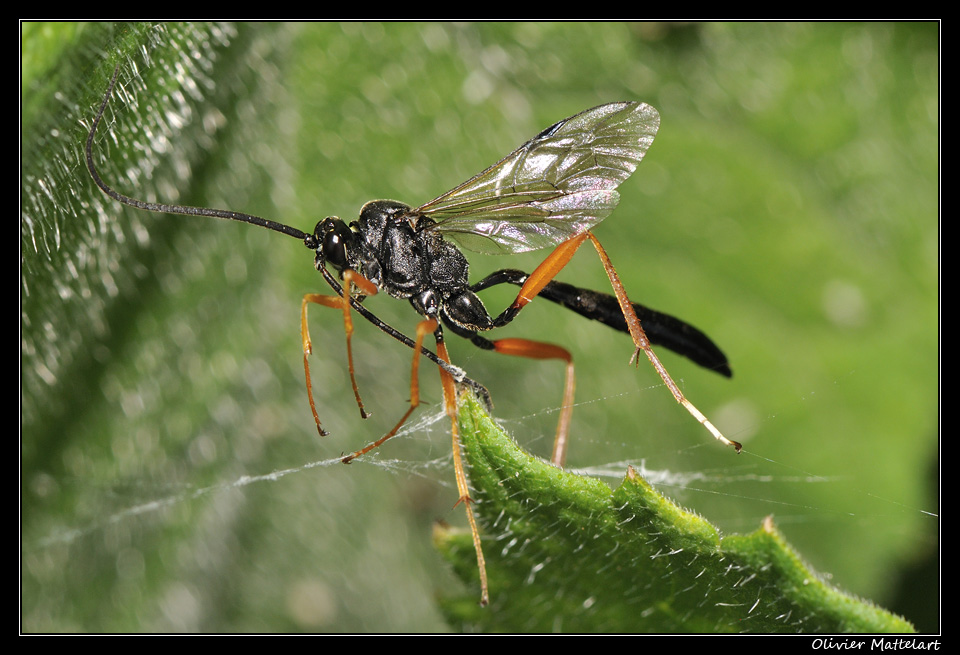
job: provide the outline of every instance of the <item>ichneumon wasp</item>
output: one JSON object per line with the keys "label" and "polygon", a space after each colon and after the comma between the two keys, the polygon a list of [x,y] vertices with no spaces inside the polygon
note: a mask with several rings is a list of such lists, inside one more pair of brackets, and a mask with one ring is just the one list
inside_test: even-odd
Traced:
{"label": "ichneumon wasp", "polygon": [[[631,335],[635,347],[631,364],[644,352],[678,402],[719,440],[740,452],[741,444],[727,439],[682,393],[652,349],[651,343],[662,345],[724,375],[732,375],[724,354],[706,335],[685,322],[630,301],[607,254],[590,230],[612,212],[620,198],[615,188],[632,174],[646,153],[659,129],[659,114],[652,106],[637,102],[617,102],[594,107],[548,127],[505,158],[464,183],[416,208],[391,200],[370,201],[362,207],[358,220],[348,224],[333,216],[319,221],[311,234],[264,218],[232,211],[144,202],[121,194],[109,187],[96,172],[92,152],[93,140],[119,75],[117,66],[85,142],[88,172],[103,192],[118,202],[148,211],[229,219],[254,224],[299,239],[314,253],[314,265],[335,293],[305,295],[301,304],[301,334],[308,401],[319,433],[325,436],[313,397],[308,356],[312,353],[306,311],[312,303],[342,311],[351,384],[361,415],[366,415],[354,373],[352,353],[353,311],[413,350],[410,406],[391,431],[342,460],[346,463],[380,446],[397,433],[419,403],[418,371],[421,354],[439,366],[446,414],[451,418],[454,465],[458,491],[468,517],[480,570],[482,603],[489,601],[485,565],[461,455],[457,419],[457,384],[470,387],[490,402],[485,388],[451,364],[444,341],[444,327],[483,349],[520,357],[561,360],[566,365],[566,381],[552,458],[556,466],[564,466],[573,401],[574,369],[570,352],[556,345],[523,339],[488,339],[480,334],[507,325],[534,297],[542,297]],[[531,273],[504,268],[470,286],[467,260],[459,247],[482,253],[511,254],[554,246],[552,253]],[[614,290],[613,295],[582,289],[553,279],[586,240],[594,245]],[[414,340],[385,323],[364,307],[362,300],[381,291],[409,302],[421,317]],[[503,283],[521,287],[514,302],[495,317],[488,312],[476,292]],[[435,336],[436,353],[422,345],[428,334]]]}

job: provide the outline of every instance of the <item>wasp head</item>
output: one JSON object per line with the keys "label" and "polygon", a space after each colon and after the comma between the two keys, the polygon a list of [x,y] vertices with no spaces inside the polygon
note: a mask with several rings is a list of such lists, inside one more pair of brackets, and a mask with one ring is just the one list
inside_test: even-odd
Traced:
{"label": "wasp head", "polygon": [[325,263],[330,263],[336,270],[341,272],[349,267],[350,257],[349,249],[354,245],[355,236],[351,229],[341,220],[336,217],[328,217],[317,223],[313,234],[308,237],[306,244],[316,252],[315,266],[318,270],[323,267]]}

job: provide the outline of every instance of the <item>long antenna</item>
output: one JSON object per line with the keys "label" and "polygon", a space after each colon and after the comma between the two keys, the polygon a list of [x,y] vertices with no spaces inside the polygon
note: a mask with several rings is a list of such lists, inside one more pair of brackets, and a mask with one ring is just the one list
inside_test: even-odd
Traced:
{"label": "long antenna", "polygon": [[292,227],[274,221],[243,213],[218,209],[145,202],[122,194],[109,187],[101,178],[97,172],[93,161],[92,148],[94,137],[117,80],[119,69],[119,64],[115,70],[99,110],[94,120],[86,142],[86,160],[88,169],[94,181],[106,195],[126,205],[140,209],[155,212],[229,219],[256,225],[303,240],[313,236]]}
{"label": "long antenna", "polygon": [[[147,202],[121,194],[110,187],[101,179],[95,167],[92,154],[92,148],[94,137],[117,80],[120,66],[115,69],[110,83],[89,132],[85,149],[87,166],[91,176],[100,189],[108,196],[123,204],[147,211],[193,216],[213,217],[243,222],[259,226],[294,237],[304,242],[308,248],[315,249],[317,245],[314,236],[287,225],[245,213],[217,209]],[[458,383],[470,386],[488,407],[492,406],[490,395],[485,387],[465,375],[464,371],[443,360],[422,345],[421,353],[453,376]],[[381,331],[407,346],[416,349],[414,341],[377,317],[352,296],[350,296],[351,307]],[[326,281],[337,294],[343,297],[345,292],[335,278],[324,268],[320,270]]]}

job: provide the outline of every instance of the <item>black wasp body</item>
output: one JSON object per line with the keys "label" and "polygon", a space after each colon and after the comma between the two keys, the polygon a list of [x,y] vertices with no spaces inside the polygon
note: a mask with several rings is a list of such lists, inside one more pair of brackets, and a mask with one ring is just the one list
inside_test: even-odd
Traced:
{"label": "black wasp body", "polygon": [[[489,168],[451,190],[416,208],[391,200],[369,201],[350,225],[333,216],[320,221],[311,234],[275,221],[233,211],[144,202],[116,192],[97,175],[92,152],[95,134],[117,80],[118,66],[86,140],[86,163],[92,178],[105,194],[122,203],[145,210],[183,215],[216,217],[250,223],[299,239],[315,253],[315,266],[335,294],[306,294],[301,305],[301,332],[307,393],[318,431],[324,435],[313,397],[308,355],[312,352],[306,310],[312,304],[342,310],[351,383],[362,415],[366,416],[355,378],[351,344],[353,311],[413,350],[409,409],[389,433],[342,460],[347,463],[393,438],[419,403],[418,367],[422,355],[439,366],[446,414],[450,415],[457,486],[470,523],[481,576],[481,602],[488,601],[485,564],[460,451],[457,417],[457,383],[486,396],[486,390],[451,364],[444,341],[443,326],[484,349],[525,358],[557,360],[566,364],[566,378],[552,461],[563,466],[573,405],[574,371],[572,354],[561,346],[517,338],[490,340],[479,334],[508,324],[533,299],[540,296],[631,336],[635,359],[641,352],[649,359],[677,401],[721,442],[740,450],[740,444],[729,440],[681,393],[650,345],[659,343],[722,375],[732,375],[723,352],[703,333],[683,321],[631,302],[605,250],[591,232],[620,202],[616,187],[632,174],[652,143],[661,120],[655,108],[640,102],[617,102],[594,107],[552,125]],[[551,247],[555,248],[532,273],[503,268],[470,286],[468,262],[460,248],[488,254],[511,254]],[[594,246],[611,283],[613,295],[583,289],[553,279],[587,240]],[[409,302],[421,317],[414,340],[383,322],[364,307],[361,300],[380,291]],[[476,293],[501,283],[521,287],[514,302],[494,318]],[[436,353],[422,346],[428,334],[435,338]],[[343,284],[327,270],[328,263],[338,274]]]}
{"label": "black wasp body", "polygon": [[[304,243],[316,252],[315,267],[321,271],[327,263],[340,272],[353,269],[390,296],[407,300],[421,316],[441,320],[451,331],[484,349],[494,350],[496,344],[476,333],[507,325],[520,310],[511,306],[494,319],[476,292],[503,282],[522,287],[530,275],[515,269],[501,269],[473,286],[469,285],[469,263],[462,251],[433,228],[437,223],[397,200],[378,200],[366,203],[361,209],[359,219],[348,225],[338,218],[329,217],[319,222]],[[670,315],[658,312],[638,303],[631,303],[651,343],[662,345],[689,358],[698,364],[728,377],[732,374],[723,352],[700,330]],[[537,295],[623,332],[629,332],[628,324],[615,296],[552,280]]]}
{"label": "black wasp body", "polygon": [[409,300],[414,309],[423,316],[461,324],[457,318],[472,313],[471,308],[482,304],[477,296],[468,289],[469,264],[463,253],[434,230],[428,229],[436,223],[425,216],[411,215],[412,208],[397,201],[380,200],[368,202],[361,210],[359,220],[347,226],[337,218],[328,218],[318,223],[313,235],[317,243],[315,266],[319,269],[328,263],[338,270],[352,269],[393,297]]}
{"label": "black wasp body", "polygon": [[465,255],[453,244],[445,240],[438,230],[431,229],[437,223],[422,215],[417,215],[410,206],[392,200],[379,200],[366,203],[360,212],[359,219],[348,226],[339,218],[329,217],[318,223],[308,245],[316,250],[315,266],[319,270],[328,263],[341,273],[347,269],[357,271],[379,289],[394,297],[407,300],[421,316],[440,320],[456,334],[470,338],[482,346],[486,340],[477,338],[476,332],[492,329],[499,326],[489,314],[479,296],[469,288],[469,264]]}

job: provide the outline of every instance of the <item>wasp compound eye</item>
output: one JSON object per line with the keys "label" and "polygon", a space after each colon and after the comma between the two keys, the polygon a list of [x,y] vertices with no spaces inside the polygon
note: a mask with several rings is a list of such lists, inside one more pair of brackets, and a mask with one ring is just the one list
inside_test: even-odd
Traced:
{"label": "wasp compound eye", "polygon": [[327,218],[320,222],[316,229],[317,240],[321,248],[324,261],[328,262],[336,268],[341,269],[347,267],[347,254],[346,250],[347,244],[352,238],[352,233],[343,221],[333,218]]}

